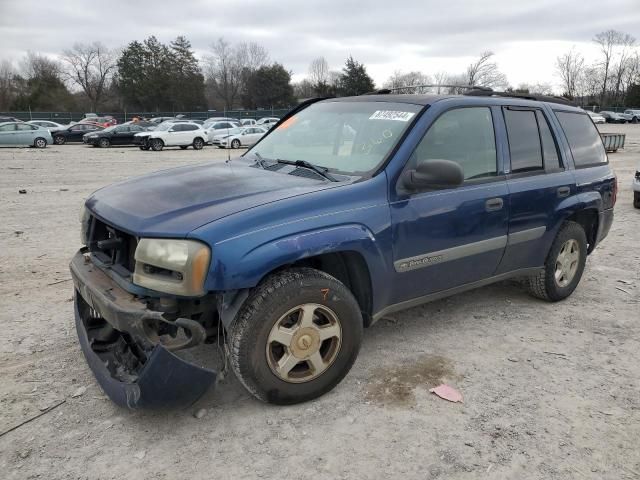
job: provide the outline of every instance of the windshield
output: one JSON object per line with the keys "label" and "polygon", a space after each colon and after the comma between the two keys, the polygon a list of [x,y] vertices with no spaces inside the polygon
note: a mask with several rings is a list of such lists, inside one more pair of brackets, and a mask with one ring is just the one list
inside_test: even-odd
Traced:
{"label": "windshield", "polygon": [[168,130],[174,125],[173,122],[163,122],[154,130],[157,131],[164,131]]}
{"label": "windshield", "polygon": [[361,175],[374,171],[384,160],[387,155],[397,143],[416,115],[423,107],[418,105],[386,102],[350,102],[331,101],[313,104],[286,120],[248,152],[269,160],[286,160],[290,161],[303,160],[336,172]]}

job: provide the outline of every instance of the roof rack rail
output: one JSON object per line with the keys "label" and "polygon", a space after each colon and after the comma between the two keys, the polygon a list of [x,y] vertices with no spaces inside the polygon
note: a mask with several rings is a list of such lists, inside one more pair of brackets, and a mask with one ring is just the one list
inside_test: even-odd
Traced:
{"label": "roof rack rail", "polygon": [[462,94],[468,96],[491,96],[511,98],[515,98],[560,104],[571,106],[576,106],[576,104],[570,100],[564,97],[548,95],[541,95],[512,92],[488,91],[484,90],[471,90]]}
{"label": "roof rack rail", "polygon": [[419,85],[414,85],[402,87],[386,88],[381,89],[366,93],[365,95],[390,94],[394,92],[398,92],[402,93],[407,90],[422,88],[449,88],[468,89],[486,92],[493,92],[490,88],[486,87],[471,85],[461,85],[439,84],[423,84]]}

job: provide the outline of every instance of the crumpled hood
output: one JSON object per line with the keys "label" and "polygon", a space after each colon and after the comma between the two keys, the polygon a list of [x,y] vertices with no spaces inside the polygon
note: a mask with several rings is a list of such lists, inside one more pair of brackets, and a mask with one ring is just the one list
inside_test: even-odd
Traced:
{"label": "crumpled hood", "polygon": [[102,220],[133,235],[168,237],[185,236],[191,231],[205,224],[235,213],[260,205],[326,188],[336,187],[336,183],[315,180],[254,168],[239,159],[228,163],[191,166],[167,170],[113,184],[97,191],[87,200],[86,206]]}

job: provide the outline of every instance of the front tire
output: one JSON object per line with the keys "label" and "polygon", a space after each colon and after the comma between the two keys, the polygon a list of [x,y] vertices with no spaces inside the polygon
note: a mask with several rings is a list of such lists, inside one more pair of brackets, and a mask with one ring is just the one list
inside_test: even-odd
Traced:
{"label": "front tire", "polygon": [[54,139],[54,143],[57,145],[64,145],[66,142],[66,138],[62,136],[55,136]]}
{"label": "front tire", "polygon": [[151,149],[154,151],[160,151],[164,148],[164,144],[162,140],[160,139],[152,139],[150,143]]}
{"label": "front tire", "polygon": [[276,404],[293,404],[310,400],[324,394],[336,386],[348,372],[356,359],[362,339],[363,321],[359,305],[347,287],[335,278],[323,272],[308,268],[295,268],[271,275],[261,282],[251,293],[238,315],[230,331],[231,366],[241,383],[258,399]]}
{"label": "front tire", "polygon": [[640,192],[634,192],[634,200],[633,202],[634,208],[639,209],[640,209]]}
{"label": "front tire", "polygon": [[533,296],[552,302],[562,300],[571,295],[579,283],[585,267],[587,254],[587,242],[586,235],[582,226],[574,222],[567,222],[561,229],[557,235],[548,254],[544,269],[538,274],[528,278],[528,290]]}
{"label": "front tire", "polygon": [[105,138],[101,138],[98,143],[100,148],[106,148],[110,147],[110,143],[109,139]]}
{"label": "front tire", "polygon": [[231,143],[231,148],[236,149],[240,148],[241,144],[241,143],[238,139],[234,139]]}
{"label": "front tire", "polygon": [[46,148],[47,144],[47,140],[41,137],[37,137],[34,142],[34,146],[37,148]]}

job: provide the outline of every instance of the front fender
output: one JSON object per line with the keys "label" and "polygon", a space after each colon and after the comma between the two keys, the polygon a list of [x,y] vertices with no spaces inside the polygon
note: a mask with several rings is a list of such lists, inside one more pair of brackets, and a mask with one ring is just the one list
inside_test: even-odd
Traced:
{"label": "front fender", "polygon": [[214,254],[214,264],[212,269],[215,273],[210,285],[206,285],[208,290],[234,290],[254,287],[269,273],[283,266],[292,264],[300,260],[322,254],[351,251],[359,253],[364,259],[373,278],[383,278],[376,275],[386,275],[387,267],[381,246],[371,231],[362,224],[348,224],[305,231],[270,239],[241,253],[235,248],[235,252],[216,250],[219,255]]}

